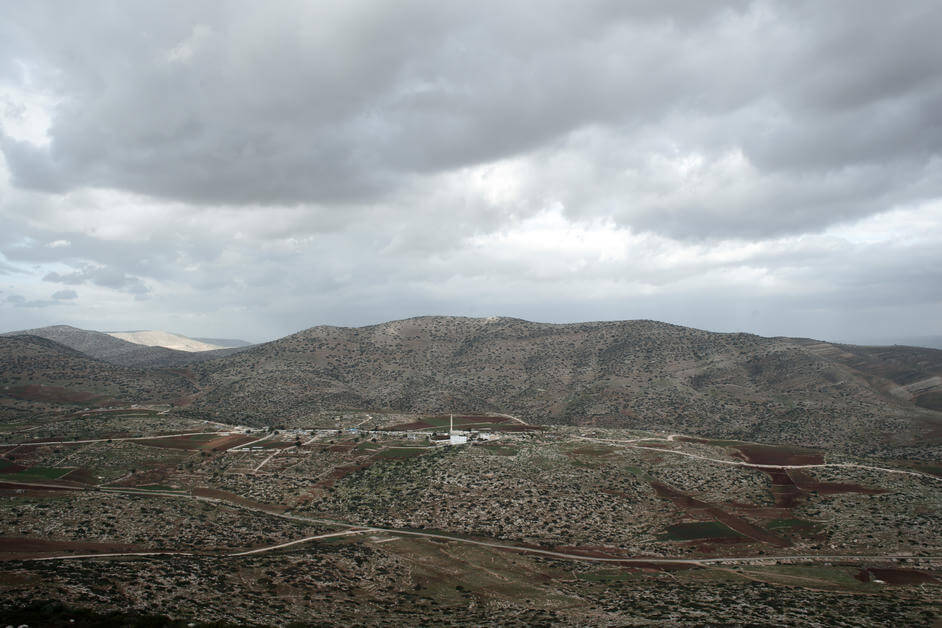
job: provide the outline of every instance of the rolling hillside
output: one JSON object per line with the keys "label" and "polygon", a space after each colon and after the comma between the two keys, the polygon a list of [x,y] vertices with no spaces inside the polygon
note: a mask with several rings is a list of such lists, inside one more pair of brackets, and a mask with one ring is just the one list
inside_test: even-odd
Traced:
{"label": "rolling hillside", "polygon": [[604,322],[555,325],[505,318],[422,317],[361,328],[315,327],[221,360],[192,366],[204,393],[197,397],[190,412],[255,424],[303,423],[318,411],[348,408],[425,412],[490,411],[513,413],[533,422],[664,429],[775,442],[818,444],[892,454],[903,448],[910,455],[933,455],[942,415],[897,392],[900,377],[922,381],[938,375],[941,351],[895,348],[892,355],[803,339],[765,338],[747,334],[719,334],[651,321]]}
{"label": "rolling hillside", "polygon": [[167,403],[194,392],[194,387],[182,374],[164,369],[146,369],[122,367],[91,358],[80,352],[44,338],[33,336],[0,336],[0,417],[14,418],[25,415],[34,415],[66,406],[95,406],[140,403]]}

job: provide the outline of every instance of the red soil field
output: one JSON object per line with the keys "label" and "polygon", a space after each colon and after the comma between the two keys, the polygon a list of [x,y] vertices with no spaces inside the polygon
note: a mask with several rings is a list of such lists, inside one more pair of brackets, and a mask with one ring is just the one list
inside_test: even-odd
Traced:
{"label": "red soil field", "polygon": [[337,481],[351,474],[368,467],[373,463],[370,462],[354,465],[345,465],[336,467],[322,480],[315,484],[315,488],[327,488],[331,486]]}
{"label": "red soil field", "polygon": [[259,443],[255,445],[263,449],[285,449],[290,448],[295,446],[293,442],[281,441],[271,441]]}
{"label": "red soil field", "polygon": [[97,484],[98,480],[88,469],[78,468],[71,471],[59,479],[88,484]]}
{"label": "red soil field", "polygon": [[406,431],[426,429],[434,427],[433,425],[420,421],[416,421],[408,423],[398,424],[385,429],[392,431]]}
{"label": "red soil field", "polygon": [[0,560],[12,560],[24,558],[29,555],[56,554],[70,552],[82,554],[144,551],[146,549],[140,546],[118,543],[105,543],[66,541],[58,541],[21,537],[0,537]]}
{"label": "red soil field", "polygon": [[834,483],[820,482],[808,474],[800,470],[788,470],[788,474],[798,488],[803,491],[816,491],[822,494],[857,493],[872,495],[887,493],[887,490],[865,487],[857,484],[849,483]]}
{"label": "red soil field", "polygon": [[345,443],[340,443],[327,447],[327,451],[342,453],[346,453],[352,450],[357,444],[353,442],[347,442]]}
{"label": "red soil field", "polygon": [[863,582],[869,582],[872,580],[880,580],[889,584],[903,585],[929,583],[942,581],[938,576],[922,571],[908,569],[894,568],[864,568],[854,578]]}
{"label": "red soil field", "polygon": [[229,449],[255,440],[255,436],[237,435],[232,435],[228,436],[223,436],[209,441],[202,445],[201,449],[208,450],[212,450],[225,451]]}
{"label": "red soil field", "polygon": [[503,417],[477,416],[472,415],[454,416],[454,418],[456,423],[461,422],[462,424],[466,423],[483,424],[481,423],[494,424],[499,424],[508,422],[510,419]]}
{"label": "red soil field", "polygon": [[697,510],[743,535],[758,541],[781,547],[787,547],[791,545],[789,541],[751,523],[743,518],[728,512],[718,506],[694,498],[666,484],[651,480],[650,485],[654,488],[658,496],[672,501],[675,506],[693,515]]}
{"label": "red soil field", "polygon": [[[456,424],[460,422],[467,423],[502,423],[512,420],[505,417],[497,417],[481,415],[456,415],[452,415]],[[430,417],[439,420],[447,420],[451,415],[444,414]]]}
{"label": "red soil field", "polygon": [[[193,436],[185,435],[168,438],[164,438],[156,437],[152,439],[139,440],[138,443],[148,446],[161,448],[191,450],[212,449],[210,443],[222,441],[234,437],[224,436],[213,438],[208,437],[204,440],[200,435]],[[253,438],[239,435],[234,438],[248,438],[245,442],[250,442]]]}
{"label": "red soil field", "polygon": [[823,455],[819,452],[784,446],[761,445],[755,444],[747,444],[745,445],[736,445],[734,449],[738,450],[739,456],[747,462],[755,464],[772,465],[796,465],[819,464],[823,463],[824,459]]}

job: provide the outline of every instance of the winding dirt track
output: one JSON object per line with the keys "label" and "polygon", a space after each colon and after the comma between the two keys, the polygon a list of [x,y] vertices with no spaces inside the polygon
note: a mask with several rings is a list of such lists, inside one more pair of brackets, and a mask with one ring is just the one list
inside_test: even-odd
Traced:
{"label": "winding dirt track", "polygon": [[[670,565],[675,564],[705,566],[713,564],[737,564],[764,563],[780,561],[809,562],[873,562],[917,558],[922,561],[942,561],[942,556],[918,556],[894,554],[886,555],[803,555],[723,557],[717,558],[597,557],[458,537],[442,534],[376,527],[367,527],[336,521],[272,512],[215,498],[203,497],[180,493],[142,492],[115,489],[106,492],[191,499],[219,505],[226,505],[281,518],[344,528],[343,531],[312,536],[276,545],[230,553],[216,554],[201,554],[179,551],[114,553],[102,554],[67,555],[17,559],[39,561],[167,556],[217,556],[234,558],[277,550],[319,539],[367,533],[377,533],[398,536],[410,536],[472,545],[566,560],[598,563],[654,565]],[[93,490],[44,484],[30,484],[22,483],[23,487],[34,486],[76,490]]]}
{"label": "winding dirt track", "polygon": [[[473,545],[567,560],[602,563],[671,565],[676,564],[693,565],[766,563],[770,561],[823,562],[845,561],[858,562],[891,561],[907,558],[916,558],[927,561],[942,561],[942,556],[880,555],[822,555],[750,556],[711,558],[598,557],[464,538],[442,534],[356,525],[344,522],[280,513],[222,499],[175,492],[143,491],[132,489],[108,488],[105,492],[116,494],[127,494],[190,499],[218,505],[224,505],[286,519],[343,528],[343,531],[312,536],[276,545],[230,553],[216,554],[201,554],[179,551],[139,552],[52,556],[19,560],[62,560],[173,556],[209,555],[227,557],[238,557],[273,551],[320,539],[368,533],[379,533],[397,536],[408,536]],[[848,463],[829,463],[794,465],[769,465],[711,458],[686,452],[637,444],[642,441],[661,440],[672,442],[681,434],[671,434],[665,438],[653,437],[624,440],[578,437],[584,440],[683,456],[712,463],[759,469],[803,469],[821,467],[835,467],[856,468],[915,476],[935,481],[942,482],[942,478],[919,472]],[[40,483],[24,483],[5,481],[3,487],[40,488],[62,490],[101,490],[97,488]],[[156,436],[78,441],[61,441],[61,444],[126,440],[143,440],[171,437],[175,435]],[[226,432],[212,432],[222,435]]]}
{"label": "winding dirt track", "polygon": [[666,438],[659,438],[651,437],[629,440],[603,439],[587,437],[577,437],[583,440],[618,445],[631,448],[678,455],[713,463],[759,469],[799,469],[832,467],[833,468],[858,468],[862,469],[915,476],[935,481],[942,482],[942,477],[920,472],[872,466],[853,463],[826,463],[793,465],[771,464],[763,464],[712,458],[686,452],[657,447],[639,445],[635,444],[640,441],[663,440],[672,441],[679,434],[674,434]]}

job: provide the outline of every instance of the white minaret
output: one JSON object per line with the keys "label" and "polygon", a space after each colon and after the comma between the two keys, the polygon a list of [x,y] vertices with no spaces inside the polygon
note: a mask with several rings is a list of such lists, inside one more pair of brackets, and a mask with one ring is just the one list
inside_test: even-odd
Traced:
{"label": "white minaret", "polygon": [[451,437],[453,433],[453,414],[450,414],[450,423],[449,436]]}

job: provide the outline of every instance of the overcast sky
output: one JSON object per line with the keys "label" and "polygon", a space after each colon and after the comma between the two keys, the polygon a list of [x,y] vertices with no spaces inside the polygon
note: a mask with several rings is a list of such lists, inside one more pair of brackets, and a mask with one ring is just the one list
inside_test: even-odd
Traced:
{"label": "overcast sky", "polygon": [[30,2],[0,1],[0,331],[62,323],[100,330],[161,329],[192,335],[266,340],[319,324],[360,325],[424,314],[503,315],[548,322],[649,318],[714,330],[863,341],[942,333],[942,2],[621,2],[440,2]]}

